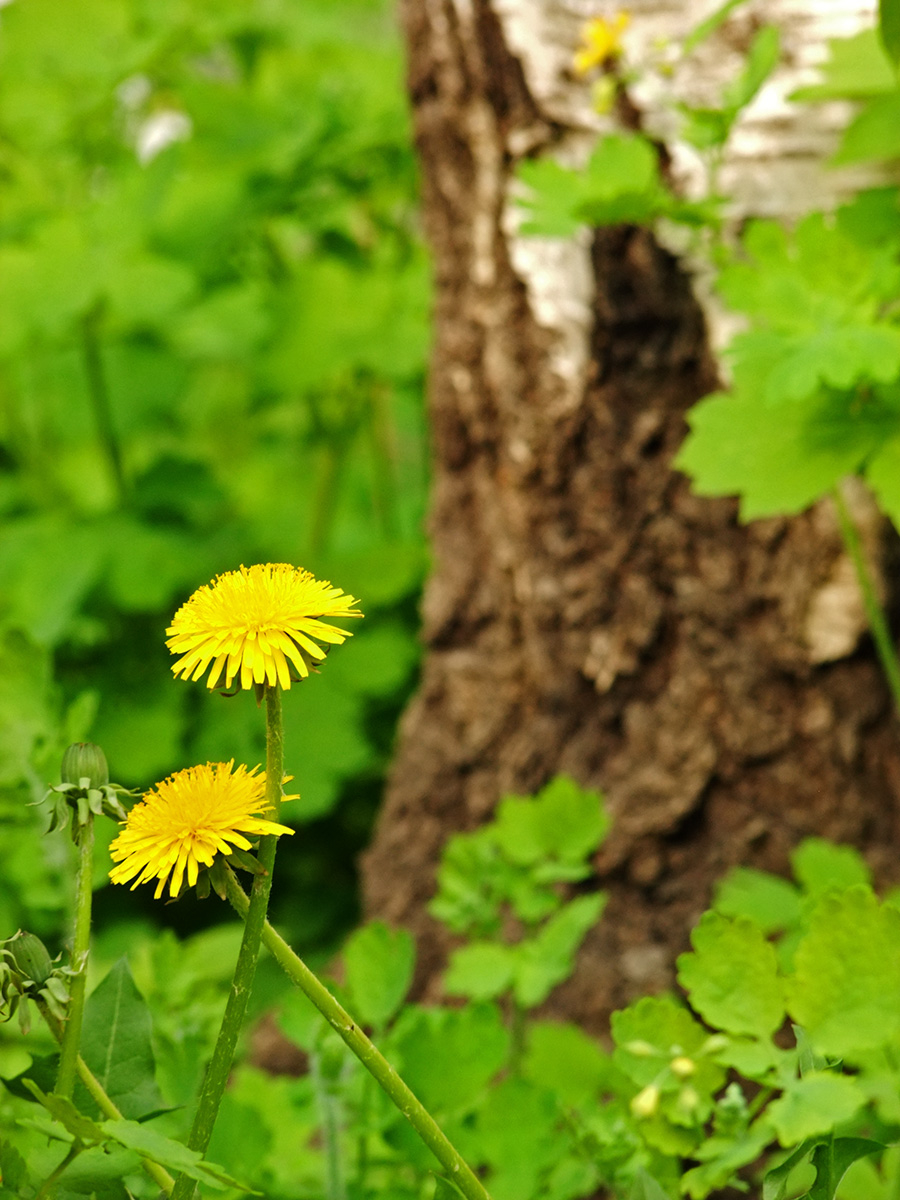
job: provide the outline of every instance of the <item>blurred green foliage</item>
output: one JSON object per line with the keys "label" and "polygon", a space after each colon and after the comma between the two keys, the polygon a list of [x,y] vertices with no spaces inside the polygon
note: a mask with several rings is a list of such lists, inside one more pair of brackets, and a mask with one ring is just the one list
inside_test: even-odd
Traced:
{"label": "blurred green foliage", "polygon": [[263,758],[262,724],[250,694],[227,699],[172,682],[163,635],[176,606],[217,572],[257,561],[293,561],[362,598],[365,625],[312,685],[291,690],[285,708],[288,765],[302,785],[286,819],[303,822],[323,818],[279,867],[292,878],[294,932],[301,940],[323,936],[353,911],[351,854],[365,838],[399,709],[415,669],[414,612],[425,557],[421,526],[426,469],[421,396],[429,273],[415,223],[416,182],[403,89],[398,37],[384,0],[86,0],[76,5],[17,0],[0,11],[0,822],[0,929],[55,930],[65,903],[63,843],[20,836],[38,820],[24,805],[56,777],[62,747],[88,735],[106,749],[114,779],[141,788],[192,762],[236,757],[254,765]]}

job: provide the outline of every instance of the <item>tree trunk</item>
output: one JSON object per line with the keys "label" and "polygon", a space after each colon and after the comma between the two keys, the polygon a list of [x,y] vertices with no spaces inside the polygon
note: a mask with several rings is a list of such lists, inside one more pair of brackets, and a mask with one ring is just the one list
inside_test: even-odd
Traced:
{"label": "tree trunk", "polygon": [[[384,812],[363,865],[367,912],[411,926],[420,936],[420,984],[434,993],[448,943],[425,913],[441,848],[449,835],[485,820],[503,793],[530,793],[560,771],[606,793],[615,827],[595,866],[611,897],[604,919],[586,941],[575,977],[552,1000],[552,1007],[595,1028],[632,995],[671,984],[674,959],[722,873],[738,862],[784,872],[792,846],[809,833],[858,843],[883,877],[895,876],[900,764],[888,696],[859,617],[859,602],[829,505],[796,519],[737,524],[735,502],[698,499],[670,463],[684,435],[686,408],[717,385],[704,314],[680,263],[645,230],[621,226],[568,242],[517,238],[507,196],[515,158],[548,146],[569,152],[595,122],[556,50],[533,17],[540,14],[572,52],[582,16],[550,0],[405,0],[411,91],[424,179],[424,210],[436,277],[435,343],[430,391],[435,463],[431,523],[435,565],[424,600],[425,657],[421,687],[404,718]],[[876,522],[869,542],[883,555],[885,534]]]}

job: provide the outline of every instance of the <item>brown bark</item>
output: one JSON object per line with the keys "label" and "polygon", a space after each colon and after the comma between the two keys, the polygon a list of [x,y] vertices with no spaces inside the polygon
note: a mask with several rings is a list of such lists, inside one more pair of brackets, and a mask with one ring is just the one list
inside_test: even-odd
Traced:
{"label": "brown bark", "polygon": [[451,833],[484,821],[504,792],[529,793],[561,770],[607,793],[615,828],[596,863],[599,882],[612,893],[606,916],[584,946],[575,978],[550,1001],[553,1008],[596,1028],[631,995],[671,983],[674,959],[718,878],[736,862],[784,871],[791,846],[810,833],[858,843],[885,877],[892,874],[900,795],[897,733],[869,642],[839,661],[815,666],[808,642],[809,619],[841,560],[838,533],[827,505],[796,520],[738,525],[734,502],[699,499],[669,464],[685,432],[684,411],[717,382],[701,312],[679,263],[641,229],[621,228],[597,231],[591,250],[596,292],[589,378],[575,393],[553,368],[551,334],[535,320],[524,285],[514,270],[503,215],[513,146],[559,133],[538,110],[488,0],[407,0],[404,11],[428,236],[433,249],[437,292],[430,402],[436,460],[430,525],[435,563],[424,601],[425,657],[421,687],[404,718],[385,807],[363,868],[367,912],[410,925],[420,936],[421,984],[434,993],[447,943],[425,912],[441,847]]}

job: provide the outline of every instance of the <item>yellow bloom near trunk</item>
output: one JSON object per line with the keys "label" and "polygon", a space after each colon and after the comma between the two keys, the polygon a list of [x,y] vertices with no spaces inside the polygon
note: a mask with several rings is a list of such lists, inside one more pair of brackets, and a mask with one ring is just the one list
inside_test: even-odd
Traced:
{"label": "yellow bloom near trunk", "polygon": [[249,771],[242,763],[235,768],[233,760],[227,763],[207,763],[176,772],[147,792],[129,814],[120,833],[110,845],[110,855],[116,864],[110,872],[112,883],[125,884],[132,880],[132,890],[142,883],[158,879],[155,897],[159,898],[168,880],[170,896],[177,897],[186,874],[189,886],[195,886],[201,867],[210,867],[217,854],[231,855],[234,846],[246,851],[252,847],[247,835],[291,834],[295,831],[258,815],[271,812],[265,801],[266,776],[256,767]]}
{"label": "yellow bloom near trunk", "polygon": [[324,659],[326,651],[317,643],[341,644],[352,634],[325,622],[322,618],[361,617],[356,600],[325,581],[317,580],[310,572],[287,564],[260,564],[219,575],[213,582],[198,589],[176,613],[168,630],[167,647],[179,657],[172,669],[176,676],[197,680],[209,669],[207,687],[213,689],[224,674],[224,688],[230,689],[235,678],[244,690],[264,683],[289,689],[293,680],[307,678],[312,663]]}

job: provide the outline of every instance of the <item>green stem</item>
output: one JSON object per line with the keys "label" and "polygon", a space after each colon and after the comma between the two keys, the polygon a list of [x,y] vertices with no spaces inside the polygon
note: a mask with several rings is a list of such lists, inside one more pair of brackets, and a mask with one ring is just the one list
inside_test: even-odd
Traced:
{"label": "green stem", "polygon": [[84,1147],[83,1143],[77,1142],[70,1147],[68,1152],[35,1194],[34,1200],[47,1200],[52,1194],[54,1184],[58,1181],[68,1167],[82,1151]]}
{"label": "green stem", "polygon": [[341,1125],[338,1099],[335,1094],[331,1081],[325,1079],[322,1069],[321,1056],[317,1051],[309,1057],[314,1090],[321,1116],[323,1138],[325,1146],[326,1176],[326,1200],[346,1200],[346,1194],[341,1147]]}
{"label": "green stem", "polygon": [[99,439],[108,459],[120,502],[124,503],[127,491],[120,448],[113,422],[109,393],[102,361],[99,328],[102,316],[102,309],[98,306],[84,316],[82,323],[82,347],[89,394]]}
{"label": "green stem", "polygon": [[857,527],[850,512],[840,486],[834,489],[833,495],[843,539],[856,572],[870,629],[898,714],[900,714],[900,665],[884,611],[879,601],[871,572],[865,558]]}
{"label": "green stem", "polygon": [[[263,942],[288,977],[301,989],[383,1089],[442,1165],[457,1188],[469,1200],[491,1200],[483,1185],[411,1090],[333,996],[270,924],[266,921],[263,931]],[[232,872],[227,870],[227,898],[239,915],[246,918],[251,903]]]}
{"label": "green stem", "polygon": [[74,936],[71,961],[75,974],[70,987],[70,998],[63,1035],[55,1091],[60,1097],[71,1098],[74,1088],[86,993],[87,963],[90,942],[93,877],[94,816],[89,811],[86,822],[81,828],[78,837],[79,864],[76,884]]}
{"label": "green stem", "polygon": [[[244,925],[244,931],[221,1028],[202,1087],[197,1109],[187,1144],[191,1150],[206,1153],[231,1070],[238,1037],[244,1020],[253,983],[272,882],[277,836],[269,835],[260,838],[257,858],[264,871],[254,877]],[[277,686],[265,685],[267,744],[266,779],[266,805],[277,813],[281,802],[283,783],[283,733],[280,690]],[[191,1200],[197,1184],[182,1174],[174,1185],[173,1200]]]}
{"label": "green stem", "polygon": [[[108,1095],[81,1056],[77,1054],[76,1059],[77,1074],[91,1097],[107,1118],[114,1120],[121,1120],[125,1117]],[[143,1157],[140,1162],[147,1175],[156,1182],[166,1196],[170,1196],[174,1185],[174,1180],[161,1165]],[[43,1001],[37,1000],[36,1004],[49,1029],[57,1042],[61,1042],[63,1035],[62,1025],[53,1015]]]}

